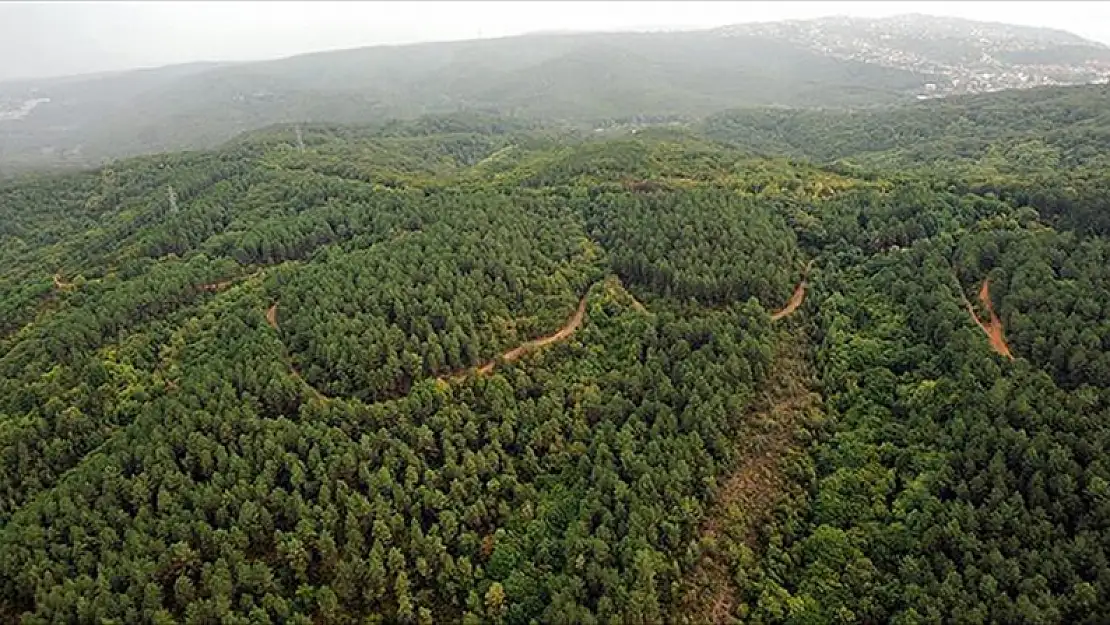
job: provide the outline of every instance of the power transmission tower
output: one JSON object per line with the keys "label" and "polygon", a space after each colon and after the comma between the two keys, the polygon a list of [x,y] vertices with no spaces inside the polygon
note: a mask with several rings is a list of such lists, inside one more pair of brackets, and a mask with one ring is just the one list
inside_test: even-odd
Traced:
{"label": "power transmission tower", "polygon": [[305,145],[304,145],[301,126],[296,124],[295,129],[296,140],[298,149],[303,154],[305,150]]}

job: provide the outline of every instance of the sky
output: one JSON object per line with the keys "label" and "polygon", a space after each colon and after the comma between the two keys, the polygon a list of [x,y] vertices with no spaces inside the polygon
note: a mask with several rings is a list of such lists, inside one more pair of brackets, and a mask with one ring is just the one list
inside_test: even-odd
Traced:
{"label": "sky", "polygon": [[0,2],[0,7],[0,80],[69,75],[201,61],[235,61],[277,58],[308,52],[374,45],[496,37],[550,30],[657,30],[704,28],[746,22],[812,18],[835,15],[874,17],[917,13],[1063,29],[1110,45],[1110,2],[925,2],[831,1],[809,2],[638,2],[632,1],[420,2],[262,2],[150,2]]}

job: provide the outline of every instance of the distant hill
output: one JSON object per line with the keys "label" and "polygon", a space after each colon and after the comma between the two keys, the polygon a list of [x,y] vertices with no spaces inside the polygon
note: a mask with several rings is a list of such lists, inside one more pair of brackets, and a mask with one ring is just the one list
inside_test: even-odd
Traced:
{"label": "distant hill", "polygon": [[[377,47],[309,54],[274,61],[228,64],[198,64],[94,76],[0,84],[0,174],[35,168],[91,165],[128,155],[214,146],[244,131],[276,123],[308,122],[365,123],[462,111],[482,111],[520,118],[566,121],[588,129],[628,118],[693,119],[731,108],[772,106],[854,108],[904,102],[949,90],[957,72],[982,72],[953,58],[932,58],[944,50],[989,48],[997,51],[991,62],[1012,70],[1019,63],[1065,63],[1071,83],[1095,81],[1107,49],[1065,33],[912,16],[901,20],[825,20],[749,25],[694,32],[538,34],[487,40]],[[905,24],[954,24],[944,39],[929,39]],[[875,54],[875,38],[899,53]],[[931,49],[906,52],[932,40]]]}
{"label": "distant hill", "polygon": [[1105,82],[1110,74],[1110,48],[1064,31],[921,15],[902,15],[883,19],[867,19],[840,17],[815,20],[746,24],[724,29],[738,36],[762,36],[775,38],[838,59],[860,61],[885,67],[935,75],[938,79],[919,97],[925,97],[1052,85],[1063,85]]}
{"label": "distant hill", "polygon": [[963,96],[854,111],[819,111],[799,109],[740,109],[712,115],[701,124],[701,131],[714,139],[762,154],[788,155],[822,162],[848,158],[879,168],[896,169],[919,166],[937,167],[981,160],[994,152],[1020,145],[1027,151],[1033,142],[1052,152],[1055,164],[1070,167],[1110,162],[1105,156],[1110,148],[1110,85],[1045,88]]}

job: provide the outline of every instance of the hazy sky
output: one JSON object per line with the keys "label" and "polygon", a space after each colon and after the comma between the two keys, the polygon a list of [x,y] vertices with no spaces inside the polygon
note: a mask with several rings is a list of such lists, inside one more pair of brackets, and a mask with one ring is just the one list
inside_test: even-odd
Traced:
{"label": "hazy sky", "polygon": [[371,45],[502,36],[544,30],[641,30],[696,28],[745,22],[811,18],[832,15],[878,17],[906,13],[921,13],[1062,29],[1110,44],[1110,3],[1098,2],[638,2],[506,2],[103,2],[0,2],[0,79],[76,74],[204,60],[251,60],[287,56],[304,52]]}

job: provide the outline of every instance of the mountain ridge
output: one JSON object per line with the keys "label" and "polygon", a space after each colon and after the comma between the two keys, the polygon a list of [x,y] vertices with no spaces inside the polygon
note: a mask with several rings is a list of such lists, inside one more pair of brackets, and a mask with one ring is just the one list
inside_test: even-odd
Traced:
{"label": "mountain ridge", "polygon": [[[913,15],[875,20],[829,18],[803,21],[754,23],[709,29],[660,32],[583,32],[532,34],[471,40],[376,46],[308,53],[264,61],[226,63],[206,62],[85,77],[0,83],[0,175],[37,168],[86,167],[116,158],[160,151],[212,147],[242,132],[275,123],[309,122],[368,123],[469,110],[494,110],[513,115],[595,126],[629,116],[700,117],[739,107],[865,108],[960,93],[1049,84],[1068,84],[1110,80],[1110,48],[1053,31]],[[918,23],[925,33],[947,29],[958,33],[939,48],[913,28]],[[973,42],[973,33],[987,33]]]}

